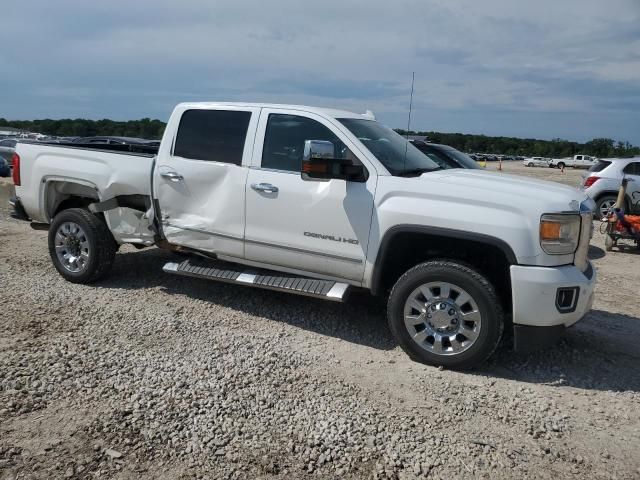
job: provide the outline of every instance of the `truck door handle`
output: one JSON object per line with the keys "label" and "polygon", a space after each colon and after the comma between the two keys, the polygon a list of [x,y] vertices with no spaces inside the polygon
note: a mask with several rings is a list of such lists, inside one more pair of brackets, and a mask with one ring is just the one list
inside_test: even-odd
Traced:
{"label": "truck door handle", "polygon": [[256,191],[268,193],[276,193],[279,191],[278,187],[268,183],[253,183],[250,187]]}
{"label": "truck door handle", "polygon": [[178,173],[174,171],[168,171],[160,173],[161,177],[165,178],[171,181],[177,182],[183,180],[184,177]]}

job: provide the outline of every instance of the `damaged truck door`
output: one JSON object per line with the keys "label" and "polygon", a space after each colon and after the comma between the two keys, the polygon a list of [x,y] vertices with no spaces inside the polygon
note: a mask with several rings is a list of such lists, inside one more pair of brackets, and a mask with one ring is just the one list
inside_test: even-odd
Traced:
{"label": "damaged truck door", "polygon": [[245,198],[245,187],[260,108],[222,107],[225,109],[208,109],[186,108],[172,116],[166,132],[176,132],[171,139],[164,138],[159,151],[153,176],[154,196],[158,200],[159,217],[164,235],[170,243],[191,248],[240,258],[244,258]]}

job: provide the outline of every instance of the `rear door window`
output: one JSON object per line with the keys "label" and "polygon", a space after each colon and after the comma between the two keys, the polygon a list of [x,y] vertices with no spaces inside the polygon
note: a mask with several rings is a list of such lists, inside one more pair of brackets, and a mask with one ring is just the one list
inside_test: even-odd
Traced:
{"label": "rear door window", "polygon": [[210,110],[195,109],[184,111],[179,124],[173,155],[189,159],[227,163],[241,166],[245,141],[252,112],[240,111]]}
{"label": "rear door window", "polygon": [[599,160],[594,165],[589,168],[589,172],[599,172],[603,170],[610,165],[611,165],[611,161]]}

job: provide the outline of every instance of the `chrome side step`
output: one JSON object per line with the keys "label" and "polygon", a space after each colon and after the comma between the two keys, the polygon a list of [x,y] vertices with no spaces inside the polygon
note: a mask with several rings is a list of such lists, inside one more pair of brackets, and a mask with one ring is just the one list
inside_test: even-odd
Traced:
{"label": "chrome side step", "polygon": [[345,302],[349,292],[349,284],[328,280],[317,279],[267,270],[253,269],[248,269],[242,265],[197,259],[188,259],[178,263],[170,262],[164,265],[163,271],[173,274],[250,286],[284,292],[288,292],[338,302]]}

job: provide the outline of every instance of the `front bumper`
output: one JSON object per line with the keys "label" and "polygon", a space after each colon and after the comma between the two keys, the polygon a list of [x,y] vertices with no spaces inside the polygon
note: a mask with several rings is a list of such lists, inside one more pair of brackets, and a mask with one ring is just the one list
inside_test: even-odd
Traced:
{"label": "front bumper", "polygon": [[[515,349],[519,351],[530,351],[555,343],[561,335],[565,327],[569,327],[581,319],[592,307],[595,286],[598,274],[588,261],[587,269],[583,272],[575,266],[549,267],[520,266],[516,265],[510,267],[513,302],[513,314]],[[575,297],[568,307],[562,308],[559,304],[559,291],[575,291]]]}
{"label": "front bumper", "polygon": [[9,200],[9,204],[13,207],[13,211],[11,214],[12,217],[21,220],[29,221],[30,219],[27,214],[21,202],[19,197],[11,197]]}

